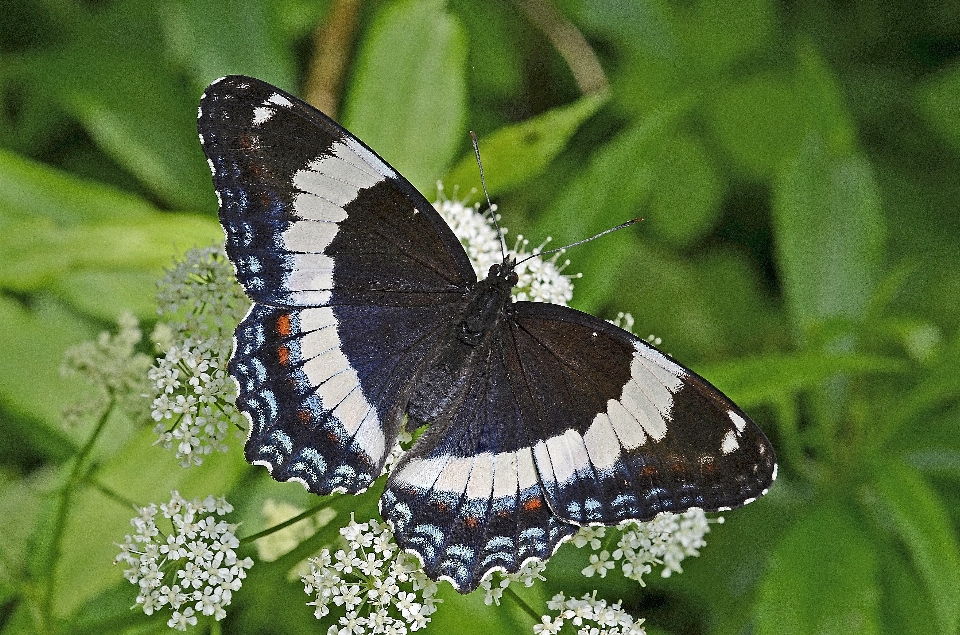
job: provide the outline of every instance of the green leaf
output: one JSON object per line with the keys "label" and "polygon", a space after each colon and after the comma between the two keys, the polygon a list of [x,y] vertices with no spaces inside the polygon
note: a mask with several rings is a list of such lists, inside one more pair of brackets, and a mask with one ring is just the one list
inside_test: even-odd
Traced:
{"label": "green leaf", "polygon": [[204,2],[189,2],[185,0],[175,0],[158,6],[165,39],[171,52],[199,81],[199,88],[220,77],[237,73],[255,77],[292,91],[296,84],[293,58],[289,50],[280,46],[274,32],[276,25],[268,3],[257,0],[208,0]]}
{"label": "green leaf", "polygon": [[821,137],[811,135],[801,149],[785,166],[776,181],[774,195],[774,220],[776,255],[788,308],[799,335],[804,336],[811,327],[831,318],[860,319],[868,307],[882,271],[885,227],[880,205],[879,188],[871,165],[865,157],[855,154],[835,156],[828,152]]}
{"label": "green leaf", "polygon": [[886,627],[886,632],[902,635],[927,635],[931,633],[943,632],[938,626],[935,612],[917,609],[930,603],[930,599],[923,584],[919,583],[916,573],[903,551],[895,548],[885,548],[880,562],[881,570],[880,579],[883,590],[882,617]]}
{"label": "green leaf", "polygon": [[77,224],[83,222],[91,223],[121,217],[133,220],[146,217],[157,209],[139,197],[90,180],[86,180],[0,149],[0,221],[10,218],[43,219],[63,225]]}
{"label": "green leaf", "polygon": [[844,90],[828,63],[811,39],[802,38],[797,48],[798,66],[795,79],[797,97],[804,104],[806,119],[805,125],[808,130],[815,130],[826,139],[827,146],[834,154],[846,154],[856,151],[856,128],[851,113],[847,110]]}
{"label": "green leaf", "polygon": [[847,511],[835,504],[826,503],[813,508],[811,514],[799,520],[786,534],[771,556],[759,592],[756,609],[756,634],[761,635],[801,635],[810,634],[825,635],[880,634],[880,590],[878,584],[878,547],[870,541]]}
{"label": "green leaf", "polygon": [[[635,332],[642,336],[654,335],[662,338],[665,350],[687,364],[702,360],[726,358],[769,345],[771,329],[775,333],[782,319],[769,305],[762,283],[757,280],[753,264],[743,252],[727,246],[718,246],[696,258],[668,251],[646,239],[646,223],[640,223],[636,228],[616,233],[570,252],[571,271],[577,271],[585,254],[594,252],[609,278],[599,281],[611,294],[601,298],[598,315],[609,318],[621,311],[629,311],[635,319]],[[582,291],[594,298],[592,287],[598,283],[593,270],[583,280],[575,281],[574,301],[580,309]],[[609,243],[628,247],[615,260]],[[628,232],[641,235],[638,240],[616,242]]]}
{"label": "green leaf", "polygon": [[790,77],[780,69],[764,72],[724,86],[711,98],[708,107],[708,122],[712,133],[733,160],[735,167],[753,179],[766,179],[773,173],[777,165],[795,151],[803,137],[805,114]]}
{"label": "green leaf", "polygon": [[680,134],[666,142],[662,148],[659,162],[656,166],[655,181],[649,213],[644,212],[644,218],[648,221],[647,226],[661,238],[678,247],[684,247],[704,237],[713,227],[720,214],[720,201],[723,186],[713,161],[699,140],[689,135]]}
{"label": "green leaf", "polygon": [[793,395],[819,385],[826,379],[839,373],[844,373],[856,376],[880,373],[905,373],[910,367],[902,359],[862,354],[851,354],[839,355],[812,351],[797,353],[774,354],[707,365],[698,370],[714,384],[737,401],[740,406],[746,408],[775,403],[786,395]]}
{"label": "green leaf", "polygon": [[916,100],[918,109],[934,129],[955,148],[960,149],[960,65],[953,66],[935,75],[917,90]]}
{"label": "green leaf", "polygon": [[124,310],[136,310],[137,315],[153,317],[155,313],[155,283],[176,252],[185,248],[217,242],[222,238],[222,231],[214,220],[195,215],[160,212],[141,200],[96,183],[80,180],[58,171],[0,152],[0,287],[19,292],[53,291],[82,311],[97,318],[112,321]]}
{"label": "green leaf", "polygon": [[19,415],[4,423],[10,426],[5,429],[6,442],[32,447],[39,455],[63,459],[65,451],[64,445],[73,442],[77,444],[85,431],[76,429],[63,430],[62,410],[67,406],[82,400],[88,387],[79,379],[62,377],[59,371],[66,348],[94,335],[89,324],[79,319],[59,304],[43,299],[28,308],[6,297],[0,297],[0,352],[0,404]]}
{"label": "green leaf", "polygon": [[166,54],[154,5],[140,0],[122,0],[107,11],[88,11],[84,8],[73,12],[70,32],[63,37],[65,44],[32,57],[26,67],[35,84],[65,111],[74,116],[99,146],[138,179],[147,188],[172,206],[183,209],[213,209],[215,202],[206,167],[196,134],[196,112],[199,96],[194,90],[186,86],[173,67],[159,63]]}
{"label": "green leaf", "polygon": [[833,154],[848,154],[854,150],[856,130],[844,101],[844,93],[827,62],[810,42],[803,40],[797,48],[796,68],[767,70],[722,88],[709,105],[708,120],[714,134],[739,168],[749,177],[766,179],[774,175],[781,164],[795,156],[808,136],[813,133],[826,140],[827,146]]}
{"label": "green leaf", "polygon": [[702,68],[708,72],[716,72],[736,61],[764,47],[773,36],[776,22],[776,5],[770,0],[716,0],[709,2],[678,5],[675,22],[678,35],[682,42],[683,55],[688,63]]}
{"label": "green leaf", "polygon": [[5,263],[0,272],[0,285],[19,291],[31,290],[48,285],[68,273],[85,269],[100,269],[110,271],[133,269],[153,271],[159,279],[164,267],[169,265],[175,251],[174,240],[190,246],[211,244],[223,235],[219,226],[211,220],[193,215],[157,213],[150,218],[131,221],[123,219],[91,225],[86,224],[64,228],[43,221],[35,223],[22,222],[17,225],[22,233],[0,240],[0,261]]}
{"label": "green leaf", "polygon": [[3,537],[0,548],[0,597],[12,594],[26,582],[25,577],[30,533],[41,511],[45,494],[52,487],[50,471],[39,471],[24,478],[5,480],[0,486],[0,533]]}
{"label": "green leaf", "polygon": [[[680,114],[686,109],[687,100],[677,100],[621,132],[611,141],[592,154],[588,164],[560,194],[549,210],[538,219],[537,226],[528,233],[535,236],[553,236],[560,245],[576,241],[640,215],[653,186],[657,163]],[[580,270],[589,284],[576,288],[575,298],[578,308],[592,313],[615,286],[626,257],[637,252],[635,240],[627,229],[604,238],[602,249],[581,249],[571,270]]]}
{"label": "green leaf", "polygon": [[[607,94],[596,94],[584,97],[571,104],[556,108],[526,121],[504,127],[479,141],[479,146],[489,193],[493,196],[509,191],[541,172],[566,145],[572,135],[607,99]],[[461,191],[469,192],[473,189],[482,191],[476,159],[472,150],[452,168],[443,179],[444,186],[448,188],[459,186]]]}
{"label": "green leaf", "polygon": [[[504,99],[511,100],[524,91],[524,37],[530,27],[526,21],[517,19],[516,7],[509,4],[488,2],[484,0],[459,0],[449,5],[461,17],[469,45],[468,60],[483,60],[482,64],[468,62],[467,81],[480,104],[499,105]],[[498,108],[473,108],[471,127],[486,129],[473,120],[488,117],[493,121],[499,120]]]}
{"label": "green leaf", "polygon": [[960,545],[948,513],[938,496],[918,473],[894,457],[879,463],[873,473],[867,493],[867,501],[878,509],[882,520],[902,541],[923,581],[927,592],[932,601],[933,615],[940,633],[957,633],[960,626]]}
{"label": "green leaf", "polygon": [[446,11],[443,0],[406,0],[388,5],[377,15],[361,48],[355,77],[346,101],[343,118],[345,126],[396,167],[418,188],[428,190],[445,170],[467,137],[463,123],[466,111],[466,87],[465,83],[466,43],[462,28],[456,17]]}

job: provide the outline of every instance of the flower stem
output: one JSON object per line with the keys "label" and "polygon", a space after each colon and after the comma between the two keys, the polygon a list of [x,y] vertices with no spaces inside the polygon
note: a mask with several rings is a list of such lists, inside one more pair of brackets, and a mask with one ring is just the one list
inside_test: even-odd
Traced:
{"label": "flower stem", "polygon": [[510,598],[513,602],[533,619],[535,623],[540,623],[542,615],[537,612],[522,598],[510,587],[506,587],[503,592],[503,595]]}
{"label": "flower stem", "polygon": [[323,502],[281,523],[272,526],[252,535],[240,539],[240,544],[242,545],[251,543],[261,538],[286,528],[300,521],[310,517],[325,508],[329,506],[331,502],[336,500],[341,495],[335,495],[326,498]]}
{"label": "flower stem", "polygon": [[77,487],[84,479],[83,471],[84,465],[113,410],[117,401],[115,395],[111,394],[107,405],[90,436],[78,452],[68,478],[59,493],[59,498],[55,515],[49,549],[47,572],[40,608],[41,630],[45,632],[51,632],[53,622],[52,605],[56,582],[57,567],[61,554],[61,545],[73,495]]}

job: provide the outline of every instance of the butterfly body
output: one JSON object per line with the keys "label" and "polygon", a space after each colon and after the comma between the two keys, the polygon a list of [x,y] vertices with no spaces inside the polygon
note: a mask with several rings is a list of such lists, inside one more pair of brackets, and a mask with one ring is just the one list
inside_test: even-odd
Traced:
{"label": "butterfly body", "polygon": [[560,305],[512,300],[516,263],[508,257],[479,282],[462,245],[428,201],[372,150],[323,114],[277,88],[251,78],[231,76],[211,84],[200,103],[199,131],[213,174],[228,253],[253,306],[239,326],[229,369],[238,386],[237,404],[251,422],[244,455],[252,463],[266,466],[277,481],[297,480],[315,494],[364,491],[379,475],[402,426],[428,428],[392,469],[380,501],[381,515],[392,525],[397,543],[420,556],[428,576],[450,580],[462,593],[473,589],[490,569],[515,571],[530,558],[545,559],[581,525],[614,523],[697,507],[715,511],[740,506],[765,493],[776,476],[775,456],[769,441],[745,413],[705,380],[631,334],[603,320]]}
{"label": "butterfly body", "polygon": [[510,318],[512,301],[511,292],[518,279],[510,260],[500,265],[493,265],[488,276],[470,289],[461,318],[454,321],[452,331],[447,337],[440,339],[443,343],[418,380],[407,409],[408,427],[411,431],[425,424],[449,421],[464,398],[476,369],[497,339],[502,320]]}

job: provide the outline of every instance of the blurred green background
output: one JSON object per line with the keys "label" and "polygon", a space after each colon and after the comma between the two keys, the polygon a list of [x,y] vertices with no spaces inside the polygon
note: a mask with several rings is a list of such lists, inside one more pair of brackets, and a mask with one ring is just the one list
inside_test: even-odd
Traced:
{"label": "blurred green background", "polygon": [[[18,0],[0,12],[0,632],[166,632],[164,622],[129,610],[136,592],[111,564],[132,513],[125,501],[160,502],[177,486],[186,496],[225,492],[244,514],[243,536],[259,529],[259,500],[269,495],[312,504],[296,486],[278,485],[242,463],[239,448],[188,472],[153,444],[148,424],[115,416],[92,453],[93,467],[76,488],[63,483],[94,422],[64,427],[61,408],[85,399],[91,388],[58,373],[65,348],[110,328],[118,313],[129,308],[150,328],[156,318],[155,283],[178,252],[219,241],[215,196],[194,129],[199,96],[210,81],[229,72],[253,75],[307,98],[336,117],[431,197],[439,179],[463,196],[479,183],[466,131],[479,134],[490,191],[511,234],[564,244],[642,214],[644,223],[572,251],[570,272],[582,271],[572,304],[605,317],[632,311],[638,333],[660,335],[664,349],[726,391],[764,428],[778,450],[781,476],[769,495],[716,525],[700,558],[686,561],[684,574],[664,580],[653,573],[646,589],[617,577],[582,579],[577,550],[561,549],[531,601],[594,588],[645,619],[649,633],[957,633],[960,622],[960,330],[960,4],[953,2],[558,0],[252,1]],[[225,633],[325,633],[313,618],[299,584],[255,568],[230,608]],[[525,614],[448,593],[428,632],[533,632]],[[66,529],[52,540],[51,519],[62,502],[70,501]]]}

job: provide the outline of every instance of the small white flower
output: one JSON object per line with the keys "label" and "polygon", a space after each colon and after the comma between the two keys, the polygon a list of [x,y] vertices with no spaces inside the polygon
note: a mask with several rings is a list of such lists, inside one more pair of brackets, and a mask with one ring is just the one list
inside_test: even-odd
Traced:
{"label": "small white flower", "polygon": [[167,623],[168,626],[176,630],[185,631],[188,626],[193,626],[197,624],[197,619],[194,613],[194,609],[190,607],[186,607],[182,612],[174,610],[173,615]]}
{"label": "small white flower", "polygon": [[555,635],[567,621],[578,627],[577,635],[646,635],[641,625],[643,620],[636,620],[628,613],[622,610],[620,602],[610,605],[604,599],[597,599],[595,594],[587,594],[580,598],[567,598],[561,593],[556,595],[547,603],[548,609],[558,615],[543,615],[540,624],[534,625],[533,630],[536,635]]}
{"label": "small white flower", "polygon": [[578,626],[582,625],[584,619],[589,620],[594,619],[594,614],[593,610],[594,606],[590,600],[589,596],[586,596],[581,600],[570,598],[566,603],[566,609],[561,614],[564,618],[569,620],[574,624]]}
{"label": "small white flower", "polygon": [[[498,571],[490,571],[481,579],[479,587],[485,591],[485,605],[499,605],[504,591],[511,583],[520,583],[527,587],[532,586],[537,580],[544,581],[543,572],[546,568],[546,562],[541,560],[531,560],[521,566],[517,572],[511,573],[505,573]],[[493,585],[496,579],[497,584]]]}
{"label": "small white flower", "polygon": [[87,417],[100,415],[112,402],[137,418],[146,413],[146,404],[142,395],[147,386],[145,375],[150,366],[150,358],[134,350],[142,338],[137,319],[130,313],[123,313],[117,320],[117,334],[101,333],[96,341],[84,342],[66,349],[60,374],[83,377],[96,388],[96,392],[87,395],[83,401],[68,408],[64,413],[65,424],[72,425]]}
{"label": "small white flower", "polygon": [[554,635],[559,632],[564,623],[563,619],[560,617],[552,618],[545,614],[541,619],[541,623],[533,626],[533,632],[538,635],[544,634],[547,635]]}
{"label": "small white flower", "polygon": [[589,544],[592,550],[599,550],[602,544],[600,539],[605,536],[606,526],[583,526],[574,536],[572,541],[576,547],[581,548]]}
{"label": "small white flower", "polygon": [[615,562],[610,560],[610,553],[604,550],[590,556],[590,564],[582,570],[582,574],[587,577],[592,577],[595,573],[601,577],[605,577],[607,572],[616,567]]}
{"label": "small white flower", "polygon": [[372,543],[372,538],[368,532],[370,528],[369,523],[355,523],[351,514],[351,523],[341,530],[342,537],[349,543],[356,543],[364,547],[369,547]]}
{"label": "small white flower", "polygon": [[359,523],[351,515],[351,520],[340,531],[348,546],[333,553],[327,548],[309,562],[309,570],[302,576],[305,592],[315,598],[307,604],[315,607],[314,615],[319,619],[329,615],[331,606],[341,607],[346,614],[327,631],[336,635],[359,632],[371,635],[406,635],[427,625],[436,607],[436,586],[405,553],[399,551],[387,526],[375,520]]}
{"label": "small white flower", "polygon": [[[198,499],[187,501],[174,491],[169,502],[159,506],[159,512],[169,521],[170,531],[165,533],[156,525],[158,506],[152,504],[138,509],[138,515],[130,521],[137,533],[126,536],[116,561],[126,563],[125,577],[141,589],[136,602],[147,615],[168,605],[174,614],[167,623],[172,628],[182,630],[197,623],[196,612],[222,620],[226,614],[224,608],[230,604],[233,591],[240,589],[240,581],[254,562],[249,557],[237,562],[233,549],[240,544],[234,534],[236,526],[218,518],[233,509],[225,500],[208,497],[206,501]],[[221,566],[230,561],[231,567]],[[192,601],[194,606],[183,606]]]}

